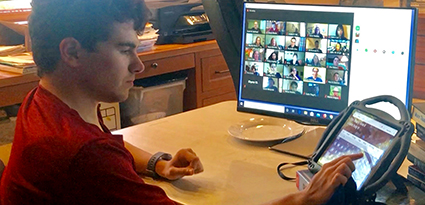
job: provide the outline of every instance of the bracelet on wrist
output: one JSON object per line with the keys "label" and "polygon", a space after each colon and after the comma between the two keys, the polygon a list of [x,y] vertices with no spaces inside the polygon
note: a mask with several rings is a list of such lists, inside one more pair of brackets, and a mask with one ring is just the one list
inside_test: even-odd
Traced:
{"label": "bracelet on wrist", "polygon": [[160,152],[158,152],[151,156],[151,157],[148,162],[147,166],[146,175],[151,177],[155,179],[160,178],[160,177],[156,171],[155,169],[157,162],[161,160],[165,160],[168,161],[172,159],[172,155],[168,153]]}

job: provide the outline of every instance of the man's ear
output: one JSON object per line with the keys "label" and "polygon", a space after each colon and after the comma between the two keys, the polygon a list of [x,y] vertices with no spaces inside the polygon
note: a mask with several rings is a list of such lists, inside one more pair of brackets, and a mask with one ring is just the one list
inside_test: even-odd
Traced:
{"label": "man's ear", "polygon": [[83,50],[79,41],[74,38],[70,37],[63,39],[59,45],[59,49],[61,54],[61,59],[63,62],[69,66],[74,67],[79,65],[80,64],[79,60]]}

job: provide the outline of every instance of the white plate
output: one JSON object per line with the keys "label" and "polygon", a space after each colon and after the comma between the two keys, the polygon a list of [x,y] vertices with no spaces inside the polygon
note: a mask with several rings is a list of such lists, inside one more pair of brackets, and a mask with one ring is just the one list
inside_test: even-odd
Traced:
{"label": "white plate", "polygon": [[301,134],[304,130],[304,126],[292,121],[284,119],[262,118],[251,118],[251,119],[234,125],[229,127],[228,131],[230,135],[236,138],[243,140],[255,142],[261,142],[282,140],[289,137],[293,137]]}

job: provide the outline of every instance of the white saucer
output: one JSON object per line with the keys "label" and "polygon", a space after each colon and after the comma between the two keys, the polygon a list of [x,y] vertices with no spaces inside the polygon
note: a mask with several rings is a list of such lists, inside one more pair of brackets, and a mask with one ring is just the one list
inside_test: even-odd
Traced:
{"label": "white saucer", "polygon": [[282,140],[289,137],[293,137],[301,134],[304,130],[304,126],[292,121],[284,119],[268,118],[251,118],[251,119],[231,126],[228,130],[229,134],[234,137],[242,140],[254,142],[262,142]]}

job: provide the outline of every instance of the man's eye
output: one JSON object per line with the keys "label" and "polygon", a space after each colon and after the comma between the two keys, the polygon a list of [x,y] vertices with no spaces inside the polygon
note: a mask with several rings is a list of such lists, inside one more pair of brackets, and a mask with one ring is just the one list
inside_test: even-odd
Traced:
{"label": "man's eye", "polygon": [[124,50],[122,51],[121,52],[121,53],[126,54],[131,54],[132,51],[130,50]]}

